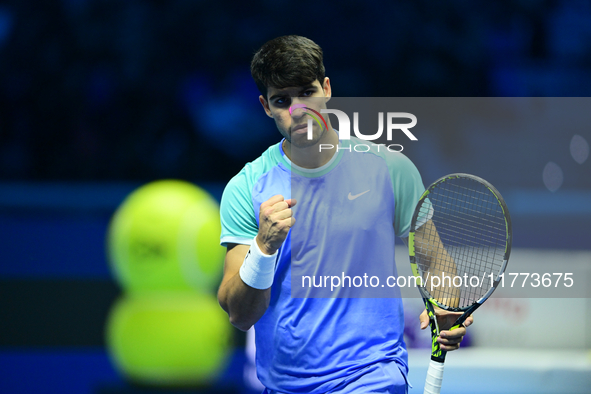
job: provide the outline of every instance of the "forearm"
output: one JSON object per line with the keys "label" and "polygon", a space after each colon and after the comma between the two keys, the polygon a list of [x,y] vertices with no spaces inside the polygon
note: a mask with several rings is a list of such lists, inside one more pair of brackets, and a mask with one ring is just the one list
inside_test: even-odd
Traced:
{"label": "forearm", "polygon": [[291,227],[296,222],[292,216],[291,207],[295,205],[297,201],[289,199],[285,201],[282,195],[276,195],[261,204],[259,220],[260,227],[257,235],[250,244],[228,244],[224,266],[224,276],[218,292],[218,300],[222,308],[228,313],[231,324],[241,330],[246,331],[262,317],[269,305],[271,289],[274,278],[278,250],[284,242]]}
{"label": "forearm", "polygon": [[228,313],[231,324],[242,331],[246,331],[262,317],[268,307],[270,299],[270,289],[261,290],[253,288],[245,284],[240,277],[238,271],[236,274],[223,283],[218,292],[218,300],[222,308]]}
{"label": "forearm", "polygon": [[[427,281],[426,285],[429,289],[431,294],[434,298],[442,301],[451,306],[458,306],[460,293],[460,289],[451,283],[443,281],[445,277],[452,277],[457,275],[457,266],[452,256],[450,256],[442,242],[433,222],[429,219],[415,234],[415,253],[419,255],[423,272],[423,279]],[[428,272],[427,276],[424,272]]]}
{"label": "forearm", "polygon": [[438,258],[434,258],[429,270],[428,280],[426,284],[432,296],[439,301],[447,305],[454,307],[459,306],[460,288],[453,284],[453,278],[456,274],[456,269],[455,262],[445,252],[445,256],[441,256]]}

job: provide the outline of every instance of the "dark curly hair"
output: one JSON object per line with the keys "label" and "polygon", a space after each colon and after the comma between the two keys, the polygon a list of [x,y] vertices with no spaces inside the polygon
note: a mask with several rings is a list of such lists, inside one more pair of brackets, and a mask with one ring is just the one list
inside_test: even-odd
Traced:
{"label": "dark curly hair", "polygon": [[325,76],[325,68],[323,62],[323,53],[321,48],[309,38],[293,35],[289,35],[276,38],[265,43],[255,54],[251,63],[251,74],[261,94],[267,99],[267,88],[272,87],[279,89],[290,87],[306,86],[316,80],[323,84]]}

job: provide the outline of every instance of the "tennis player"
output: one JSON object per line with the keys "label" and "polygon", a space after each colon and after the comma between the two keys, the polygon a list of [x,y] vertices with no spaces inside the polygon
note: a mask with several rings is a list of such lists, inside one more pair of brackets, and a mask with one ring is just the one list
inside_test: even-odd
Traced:
{"label": "tennis player", "polygon": [[[394,265],[394,237],[407,238],[414,208],[424,188],[419,172],[411,161],[401,153],[374,148],[361,154],[346,148],[361,141],[353,139],[339,141],[338,135],[328,121],[326,127],[314,122],[311,140],[307,134],[307,117],[303,107],[325,102],[331,97],[331,83],[325,72],[322,49],[311,40],[298,36],[283,36],[265,43],[254,56],[251,65],[251,73],[261,93],[259,100],[268,116],[272,118],[284,139],[269,148],[256,160],[248,164],[226,185],[221,202],[222,243],[227,249],[223,279],[218,292],[218,299],[233,325],[245,331],[254,325],[256,334],[256,361],[258,378],[266,388],[264,393],[407,393],[407,351],[403,340],[404,322],[401,298],[291,298],[291,270],[294,263],[321,262],[352,266],[361,262],[383,262]],[[456,350],[466,332],[464,326],[452,331],[442,331],[439,341],[443,350]],[[459,314],[441,311],[437,313],[440,327],[450,327]],[[426,312],[420,316],[421,329],[429,326]],[[292,235],[295,230],[306,236],[294,240]],[[298,181],[297,196],[292,188],[294,178]],[[464,325],[473,323],[471,317]]]}

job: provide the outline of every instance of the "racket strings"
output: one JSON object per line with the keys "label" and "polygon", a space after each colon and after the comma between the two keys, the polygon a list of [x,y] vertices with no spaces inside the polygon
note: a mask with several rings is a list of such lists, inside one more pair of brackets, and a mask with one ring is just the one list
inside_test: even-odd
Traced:
{"label": "racket strings", "polygon": [[[496,219],[497,218],[487,214],[487,215],[492,217],[489,219],[483,217],[481,222],[468,217],[463,218],[463,220],[456,220],[454,216],[444,211],[442,211],[441,215],[446,216],[450,224],[456,223],[461,225],[461,228],[471,228],[477,231],[480,231],[486,229],[494,232],[501,231],[505,230],[504,222],[501,227]],[[470,211],[477,213],[481,213],[476,209]],[[447,208],[453,209],[452,205],[448,203],[446,204],[450,205]],[[471,210],[466,209],[467,212]]]}
{"label": "racket strings", "polygon": [[[458,255],[457,251],[445,250],[449,253],[450,251],[455,262],[458,262],[466,260],[481,260],[485,258],[484,254],[481,249],[477,249],[464,247],[463,249],[458,249],[462,252]],[[447,262],[444,267],[449,272],[450,268],[452,269],[456,268],[456,272],[451,272],[452,274],[456,274],[460,273],[465,270],[461,263],[459,266],[450,266]],[[468,245],[472,243],[473,239],[468,239],[465,237],[463,237],[458,240]],[[446,235],[443,231],[442,234],[437,234],[442,237],[442,241],[446,244],[450,244],[446,238]],[[468,298],[473,298],[473,294],[472,297],[469,293]],[[440,228],[441,226],[437,227]]]}
{"label": "racket strings", "polygon": [[[506,227],[504,213],[497,199],[490,189],[473,180],[463,178],[441,183],[431,191],[420,207],[419,216],[431,219],[431,223],[425,224],[415,231],[415,254],[420,273],[425,281],[426,290],[437,300],[443,304],[451,303],[453,307],[464,307],[472,304],[486,293],[492,285],[491,281],[502,268],[506,243]],[[439,283],[444,282],[443,286],[436,286],[431,287],[433,276],[439,276]],[[461,281],[453,281],[453,277],[461,277]]]}

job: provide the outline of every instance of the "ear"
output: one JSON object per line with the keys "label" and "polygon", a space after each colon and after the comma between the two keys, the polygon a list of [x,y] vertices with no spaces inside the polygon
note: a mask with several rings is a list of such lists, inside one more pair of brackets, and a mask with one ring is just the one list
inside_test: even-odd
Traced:
{"label": "ear", "polygon": [[327,77],[325,77],[324,80],[323,84],[323,88],[325,95],[326,99],[325,102],[328,102],[332,96],[332,92],[330,83],[330,79]]}
{"label": "ear", "polygon": [[270,110],[269,105],[266,99],[261,95],[259,97],[259,101],[263,107],[268,117],[273,118],[273,116]]}

